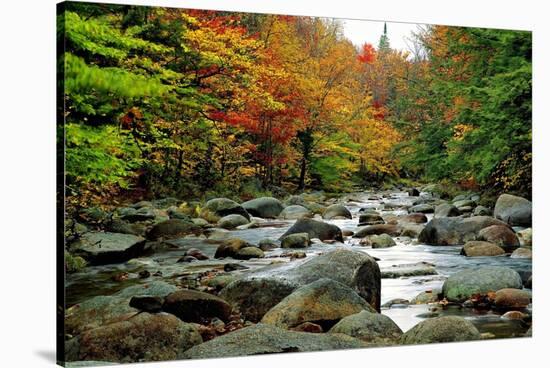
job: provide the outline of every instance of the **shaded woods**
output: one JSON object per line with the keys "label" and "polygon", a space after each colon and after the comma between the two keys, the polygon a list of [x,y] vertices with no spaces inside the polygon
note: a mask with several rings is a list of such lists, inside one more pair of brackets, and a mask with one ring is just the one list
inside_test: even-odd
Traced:
{"label": "shaded woods", "polygon": [[127,6],[72,3],[59,16],[58,41],[65,46],[58,65],[64,92],[66,155],[67,194],[70,206],[97,204],[123,198],[152,198],[170,195],[182,198],[224,196],[248,200],[263,193],[294,192],[309,188],[341,193],[365,186],[405,184],[415,181],[439,181],[469,189],[514,192],[531,198],[531,34],[527,32],[436,26],[419,27],[410,40],[411,52],[392,50],[385,29],[377,46],[367,44],[358,49],[343,36],[341,22],[328,19]]}

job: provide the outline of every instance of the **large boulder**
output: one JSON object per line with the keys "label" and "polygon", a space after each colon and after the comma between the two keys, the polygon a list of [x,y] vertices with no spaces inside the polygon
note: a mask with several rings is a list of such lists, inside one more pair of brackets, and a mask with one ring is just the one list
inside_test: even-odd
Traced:
{"label": "large boulder", "polygon": [[380,224],[384,224],[384,220],[380,215],[378,212],[372,211],[374,212],[366,212],[360,213],[359,218],[359,226],[371,225]]}
{"label": "large boulder", "polygon": [[248,247],[252,247],[253,245],[241,239],[237,238],[231,238],[233,239],[228,239],[219,245],[215,253],[214,258],[224,258],[228,257],[235,258],[236,254],[242,249]]}
{"label": "large boulder", "polygon": [[86,331],[78,337],[77,352],[78,360],[93,360],[125,363],[136,362],[173,360],[182,358],[184,351],[203,342],[197,327],[191,324],[185,323],[173,315],[163,313],[157,314],[151,314],[144,312],[126,320],[110,324]]}
{"label": "large boulder", "polygon": [[432,219],[426,226],[419,236],[419,242],[431,245],[460,245],[465,243],[470,240],[475,240],[480,230],[493,225],[505,225],[503,222],[488,216],[475,216],[466,218],[457,217],[437,218]]}
{"label": "large boulder", "polygon": [[312,322],[320,325],[326,329],[331,327],[342,318],[346,316],[358,313],[363,310],[376,311],[362,298],[353,290],[346,285],[330,279],[320,279],[297,289],[291,294],[285,298],[265,314],[261,321],[262,323],[271,324],[282,328],[289,329],[297,326],[305,322]]}
{"label": "large boulder", "polygon": [[390,343],[398,340],[403,333],[401,329],[388,317],[382,314],[369,312],[370,311],[364,310],[359,313],[344,317],[328,331],[331,333],[340,333],[355,337],[367,342],[374,343]]}
{"label": "large boulder", "polygon": [[231,214],[220,218],[220,219],[217,224],[218,227],[225,229],[234,229],[238,227],[238,226],[245,225],[249,223],[249,220],[245,217],[239,214]]}
{"label": "large boulder", "polygon": [[395,246],[396,244],[392,237],[390,235],[386,234],[382,234],[378,235],[372,235],[367,238],[371,245],[373,249],[382,248],[387,248]]}
{"label": "large boulder", "polygon": [[528,228],[517,232],[517,236],[521,246],[522,247],[532,248],[532,228]]}
{"label": "large boulder", "polygon": [[518,238],[512,229],[507,226],[499,225],[493,225],[480,230],[477,237],[480,241],[481,240],[489,242],[494,243],[502,247],[511,251],[519,247],[520,243]]}
{"label": "large boulder", "polygon": [[328,278],[344,284],[353,289],[375,309],[380,310],[381,281],[380,276],[380,270],[375,260],[364,252],[340,249],[312,258],[307,258],[302,261],[296,261],[289,263],[268,266],[260,270],[251,272],[247,276],[230,283],[219,295],[229,302],[236,308],[240,310],[246,318],[252,321],[257,321],[270,309],[297,288],[323,278]]}
{"label": "large boulder", "polygon": [[447,203],[443,203],[435,207],[434,214],[434,218],[453,217],[459,216],[460,212],[457,207],[451,204]]}
{"label": "large boulder", "polygon": [[97,231],[84,233],[75,243],[71,244],[70,249],[73,254],[85,258],[90,264],[103,264],[123,262],[143,254],[146,240],[142,237],[130,234],[113,233],[105,232],[98,232]]}
{"label": "large boulder", "polygon": [[418,204],[413,206],[408,209],[409,213],[434,213],[434,206],[426,203],[421,203],[423,204]]}
{"label": "large boulder", "polygon": [[280,219],[293,220],[303,218],[309,218],[313,217],[313,213],[307,208],[300,205],[291,205],[286,207],[285,207],[279,215]]}
{"label": "large boulder", "polygon": [[310,238],[317,238],[323,240],[332,240],[343,241],[342,231],[338,226],[320,221],[310,219],[306,218],[301,218],[296,221],[293,226],[288,229],[280,238],[281,239],[288,235],[298,233],[308,233]]}
{"label": "large boulder", "polygon": [[226,198],[216,198],[208,201],[205,205],[200,212],[200,217],[205,219],[210,222],[215,223],[225,216],[232,214],[239,214],[250,220],[250,215],[241,205],[234,201]]}
{"label": "large boulder", "polygon": [[255,217],[268,218],[275,218],[279,216],[284,207],[282,203],[278,199],[271,197],[261,197],[242,203],[242,207],[250,214]]}
{"label": "large boulder", "polygon": [[460,271],[451,275],[444,283],[442,288],[443,296],[448,300],[454,302],[462,302],[468,299],[475,294],[486,294],[489,292],[495,292],[501,289],[508,288],[522,289],[522,280],[520,275],[512,269],[504,267],[488,266]]}
{"label": "large boulder", "polygon": [[284,248],[304,248],[309,246],[310,245],[310,241],[309,234],[307,233],[294,233],[296,234],[292,234],[288,235],[281,239],[281,247]]}
{"label": "large boulder", "polygon": [[463,247],[461,251],[461,255],[464,255],[468,257],[489,256],[497,256],[505,254],[505,251],[499,246],[493,243],[484,241],[468,241]]}
{"label": "large boulder", "polygon": [[532,220],[532,202],[524,198],[508,194],[502,194],[497,200],[494,210],[494,215],[495,217],[512,226],[531,226]]}
{"label": "large boulder", "polygon": [[250,247],[245,247],[238,250],[238,251],[233,257],[233,258],[243,260],[248,260],[254,258],[263,258],[265,255],[263,251],[259,248],[255,246],[248,246]]}
{"label": "large boulder", "polygon": [[254,322],[259,322],[265,313],[287,296],[296,288],[296,284],[277,278],[255,278],[254,277],[241,280],[236,280],[230,283],[220,292],[219,296],[238,309],[243,316],[248,320]]}
{"label": "large boulder", "polygon": [[176,286],[167,283],[163,281],[156,281],[150,283],[131,286],[124,289],[110,296],[97,296],[77,304],[66,309],[65,314],[65,325],[66,333],[73,335],[77,335],[84,331],[96,328],[100,326],[124,320],[136,314],[139,310],[130,306],[130,301],[133,296],[142,296],[163,297],[177,290]]}
{"label": "large boulder", "polygon": [[510,256],[510,258],[515,258],[532,259],[532,252],[530,248],[517,248]]}
{"label": "large boulder", "polygon": [[260,323],[255,325],[234,331],[194,347],[185,352],[184,357],[188,359],[229,357],[236,356],[244,356],[277,353],[292,352],[323,351],[338,349],[346,349],[367,347],[366,343],[358,339],[342,334],[319,334],[284,330],[275,326]]}
{"label": "large boulder", "polygon": [[526,291],[517,289],[510,288],[506,288],[496,291],[495,296],[494,303],[497,308],[506,310],[509,309],[522,309],[527,307],[531,302],[531,293]]}
{"label": "large boulder", "polygon": [[232,309],[229,303],[218,297],[204,292],[186,289],[176,291],[166,296],[162,308],[164,311],[175,315],[183,321],[200,323],[216,317],[228,322]]}
{"label": "large boulder", "polygon": [[328,207],[327,207],[322,216],[324,220],[325,219],[344,218],[351,219],[352,217],[351,212],[344,206],[340,204],[334,204]]}
{"label": "large boulder", "polygon": [[174,238],[189,234],[196,234],[201,232],[201,227],[195,224],[191,221],[188,221],[180,219],[170,219],[156,224],[151,228],[147,234],[147,237],[152,240],[167,239]]}
{"label": "large boulder", "polygon": [[387,234],[391,236],[400,236],[402,229],[402,227],[398,225],[386,224],[379,224],[375,225],[370,225],[363,227],[361,227],[358,231],[354,233],[353,238],[362,238],[369,235],[374,235]]}
{"label": "large boulder", "polygon": [[427,223],[427,217],[425,214],[421,213],[411,213],[398,218],[398,221],[404,223],[409,223],[418,224]]}
{"label": "large boulder", "polygon": [[453,342],[477,340],[481,339],[480,333],[472,323],[462,318],[455,316],[445,316],[443,317],[431,318],[421,322],[403,334],[400,340],[402,344],[423,344],[432,343]]}

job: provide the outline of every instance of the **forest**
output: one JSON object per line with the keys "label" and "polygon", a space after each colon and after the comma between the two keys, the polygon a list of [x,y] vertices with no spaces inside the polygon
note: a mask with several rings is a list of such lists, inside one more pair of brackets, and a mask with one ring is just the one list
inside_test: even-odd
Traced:
{"label": "forest", "polygon": [[169,196],[204,199],[220,196],[246,200],[265,194],[294,193],[311,189],[339,193],[365,188],[437,182],[448,188],[498,193],[505,191],[531,198],[531,32],[433,25],[420,27],[410,37],[410,52],[392,49],[385,25],[377,45],[354,46],[343,34],[341,21],[336,19],[99,4],[68,3],[58,17],[58,91],[60,121],[58,135],[64,144],[67,207],[71,208]]}

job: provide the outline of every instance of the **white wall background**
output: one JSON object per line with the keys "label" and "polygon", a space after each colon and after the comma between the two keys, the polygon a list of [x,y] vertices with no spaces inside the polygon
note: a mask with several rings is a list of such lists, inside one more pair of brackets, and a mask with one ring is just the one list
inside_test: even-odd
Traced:
{"label": "white wall background", "polygon": [[[0,17],[0,127],[0,291],[0,367],[52,367],[55,359],[55,61],[55,0],[12,0],[2,2]],[[450,1],[434,0],[336,1],[304,0],[150,0],[137,1],[126,0],[117,2],[146,5],[158,5],[351,18],[534,30],[534,139],[535,161],[534,206],[535,248],[534,339],[514,339],[473,343],[462,343],[315,353],[289,354],[201,361],[186,361],[140,365],[144,367],[240,367],[392,367],[531,367],[546,366],[550,332],[549,313],[550,257],[548,174],[550,127],[549,26],[545,1],[472,0]]]}

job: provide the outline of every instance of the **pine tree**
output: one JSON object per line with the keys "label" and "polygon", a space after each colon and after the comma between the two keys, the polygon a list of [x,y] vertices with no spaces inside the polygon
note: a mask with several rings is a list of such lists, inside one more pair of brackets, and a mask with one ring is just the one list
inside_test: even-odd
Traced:
{"label": "pine tree", "polygon": [[384,28],[383,33],[380,38],[378,46],[378,52],[381,53],[389,51],[390,49],[389,39],[387,35],[387,25],[388,24],[384,23]]}

